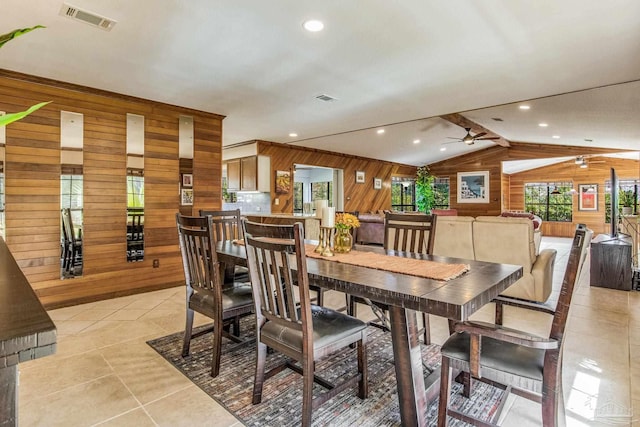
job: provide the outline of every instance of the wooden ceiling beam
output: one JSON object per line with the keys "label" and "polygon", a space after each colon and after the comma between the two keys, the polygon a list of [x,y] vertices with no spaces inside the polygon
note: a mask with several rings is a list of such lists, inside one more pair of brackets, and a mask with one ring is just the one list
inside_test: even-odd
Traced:
{"label": "wooden ceiling beam", "polygon": [[463,128],[470,128],[471,132],[475,134],[482,132],[487,133],[482,138],[491,137],[495,137],[498,139],[490,140],[498,145],[505,147],[510,147],[510,142],[501,136],[485,128],[479,124],[475,122],[470,120],[458,113],[454,113],[452,114],[448,114],[442,115],[439,117]]}

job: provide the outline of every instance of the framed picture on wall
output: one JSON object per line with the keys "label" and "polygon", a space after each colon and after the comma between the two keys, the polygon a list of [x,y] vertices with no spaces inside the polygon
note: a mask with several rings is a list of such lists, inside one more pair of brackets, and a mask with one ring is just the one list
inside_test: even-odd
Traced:
{"label": "framed picture on wall", "polygon": [[382,188],[382,179],[378,178],[374,178],[374,184],[373,186],[375,190],[378,190]]}
{"label": "framed picture on wall", "polygon": [[191,188],[183,188],[181,191],[181,205],[193,205],[193,189]]}
{"label": "framed picture on wall", "polygon": [[489,171],[479,171],[477,172],[459,172],[457,175],[457,203],[489,203]]}
{"label": "framed picture on wall", "polygon": [[193,178],[192,174],[183,174],[182,177],[182,186],[185,187],[192,187],[193,183]]}
{"label": "framed picture on wall", "polygon": [[579,184],[579,211],[598,211],[598,199],[597,184]]}
{"label": "framed picture on wall", "polygon": [[291,188],[291,176],[290,171],[278,170],[276,171],[275,186],[275,192],[279,194],[286,194],[290,192]]}
{"label": "framed picture on wall", "polygon": [[356,183],[365,183],[365,171],[356,171],[356,175],[355,179]]}

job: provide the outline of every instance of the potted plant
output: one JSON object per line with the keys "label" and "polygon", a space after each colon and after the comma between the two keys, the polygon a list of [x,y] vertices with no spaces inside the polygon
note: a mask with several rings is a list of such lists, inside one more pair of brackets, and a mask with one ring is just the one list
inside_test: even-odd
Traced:
{"label": "potted plant", "polygon": [[425,165],[418,168],[416,174],[416,179],[415,183],[416,187],[416,204],[417,210],[421,212],[430,213],[435,201],[435,197],[433,183],[435,177],[431,175],[429,166]]}
{"label": "potted plant", "polygon": [[[0,126],[5,126],[13,122],[21,119],[42,107],[50,102],[43,102],[35,105],[29,108],[28,110],[16,113],[12,113],[4,115],[0,115]],[[31,28],[27,28],[14,30],[6,34],[0,36],[0,47],[1,47],[8,42],[19,36],[39,28],[45,28],[44,26],[38,25]]]}
{"label": "potted plant", "polygon": [[622,190],[620,193],[620,203],[622,206],[622,215],[632,215],[635,203],[635,198],[634,194],[632,190]]}

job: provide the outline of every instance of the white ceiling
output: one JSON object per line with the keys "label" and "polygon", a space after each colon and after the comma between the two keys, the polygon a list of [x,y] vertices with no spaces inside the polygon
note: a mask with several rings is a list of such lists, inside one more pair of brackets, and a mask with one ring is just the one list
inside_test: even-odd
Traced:
{"label": "white ceiling", "polygon": [[[415,165],[430,163],[493,144],[487,141],[468,147],[461,143],[446,144],[447,151],[441,152],[442,143],[465,135],[465,130],[438,118],[423,119],[458,112],[511,141],[637,149],[640,145],[640,3],[636,0],[585,1],[581,0],[489,1],[467,0],[421,0],[349,2],[333,0],[316,1],[250,0],[73,0],[72,5],[117,21],[110,33],[58,15],[63,1],[41,0],[2,0],[0,33],[41,23],[47,27],[10,42],[0,50],[0,68],[31,74],[225,115],[223,126],[224,146],[254,139],[282,142]],[[310,18],[323,19],[326,29],[318,34],[304,31],[301,23]],[[509,104],[530,99],[531,110],[522,111]],[[323,93],[338,99],[325,103],[314,98]],[[627,82],[631,83],[580,92],[576,91]],[[542,119],[550,125],[545,129],[536,126]],[[385,134],[374,133],[378,127],[385,127]]]}

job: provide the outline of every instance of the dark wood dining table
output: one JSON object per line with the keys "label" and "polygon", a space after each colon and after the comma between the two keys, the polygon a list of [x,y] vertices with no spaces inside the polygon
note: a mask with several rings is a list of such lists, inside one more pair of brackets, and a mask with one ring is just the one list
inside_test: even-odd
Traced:
{"label": "dark wood dining table", "polygon": [[[469,264],[469,271],[458,277],[446,282],[355,265],[308,257],[307,266],[310,279],[325,288],[363,297],[388,305],[400,412],[403,426],[427,426],[426,411],[428,403],[439,394],[440,370],[433,371],[425,378],[417,330],[416,311],[424,312],[456,321],[463,321],[497,296],[523,276],[522,266],[475,261],[430,255],[410,254],[387,251],[379,247],[357,246],[355,250],[362,250],[387,253],[389,255],[406,256],[444,263]],[[244,246],[228,241],[218,242],[217,253],[220,262],[246,266],[246,251]]]}

